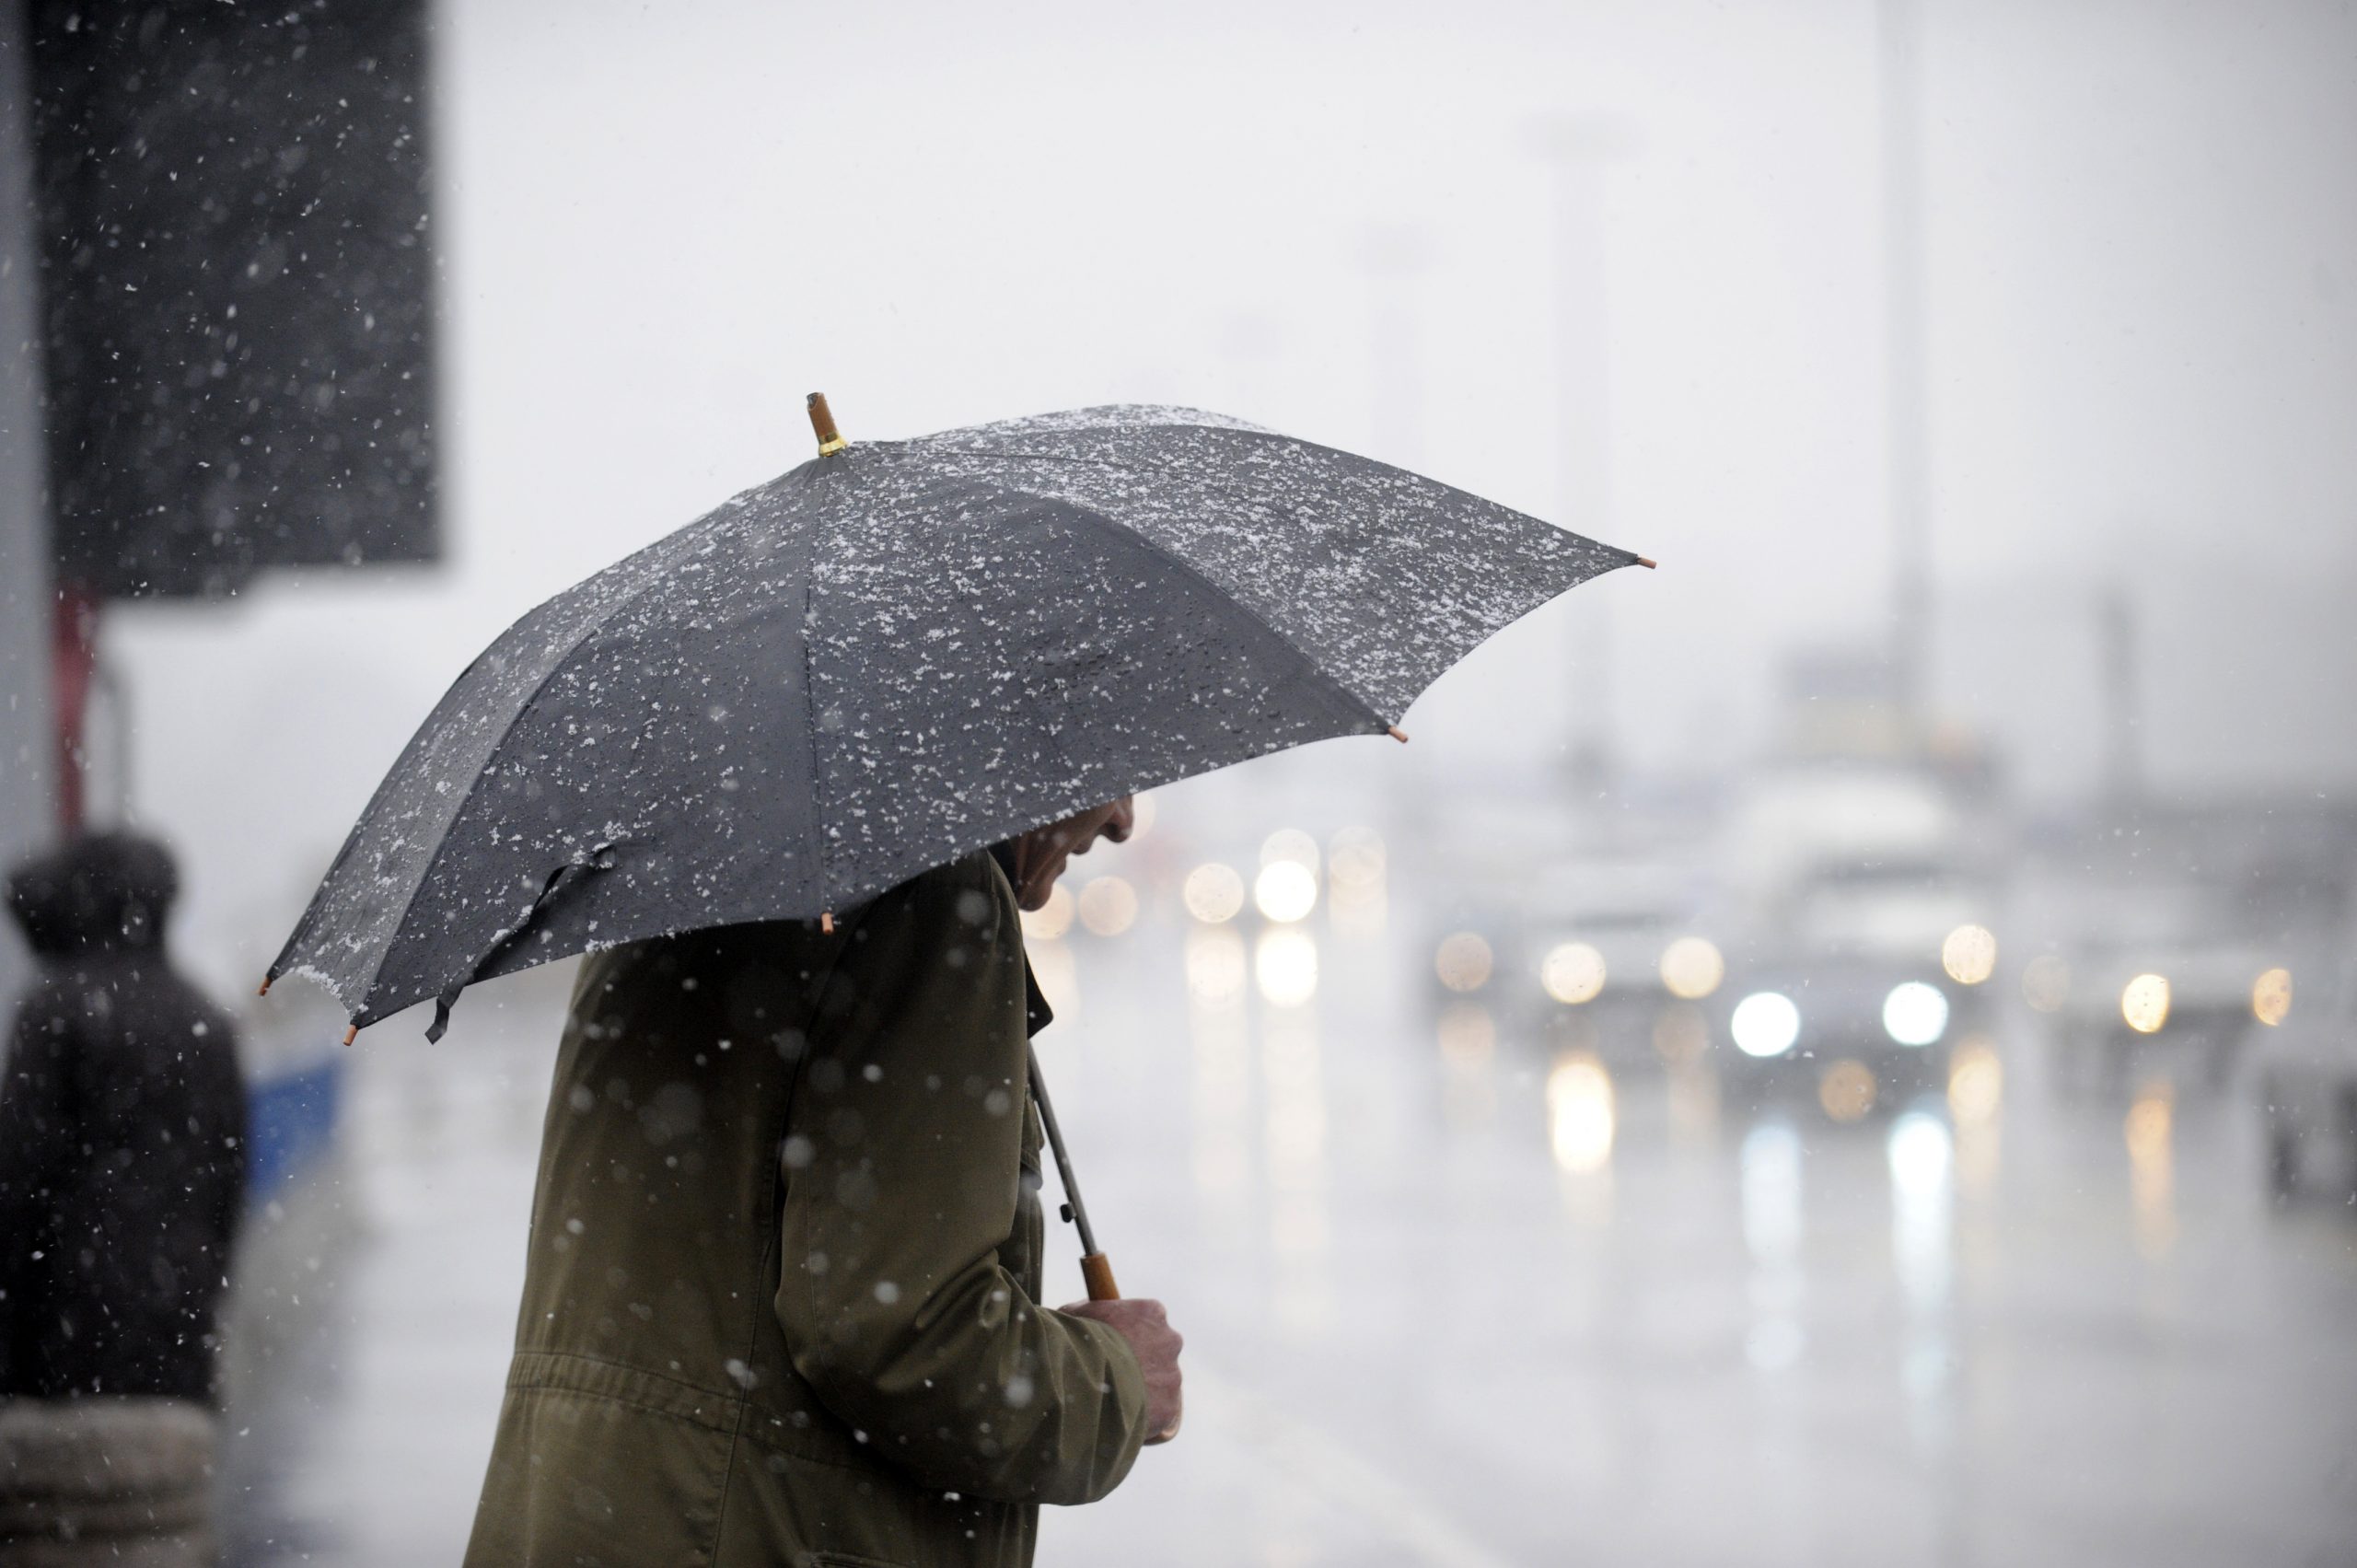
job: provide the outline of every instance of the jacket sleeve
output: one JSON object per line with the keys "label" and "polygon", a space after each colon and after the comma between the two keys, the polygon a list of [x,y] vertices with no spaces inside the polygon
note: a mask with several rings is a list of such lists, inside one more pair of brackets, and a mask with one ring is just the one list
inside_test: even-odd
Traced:
{"label": "jacket sleeve", "polygon": [[59,988],[45,981],[38,983],[18,1006],[4,1066],[0,1066],[0,1214],[6,1215],[5,1235],[33,1236],[53,1204],[52,1193],[65,1174],[75,1139],[72,1125],[73,1008]]}
{"label": "jacket sleeve", "polygon": [[1041,1308],[1002,1263],[998,1249],[1016,1225],[1028,1086],[1022,955],[1013,900],[987,862],[975,858],[906,884],[865,910],[845,931],[835,977],[825,989],[788,1120],[777,1311],[796,1370],[825,1403],[886,1457],[933,1487],[1002,1502],[1082,1504],[1108,1494],[1132,1465],[1144,1435],[1145,1388],[1133,1353],[1109,1327]]}
{"label": "jacket sleeve", "polygon": [[0,1247],[0,1391],[15,1387],[15,1379],[29,1370],[8,1365],[11,1349],[23,1343],[19,1321],[35,1308],[28,1295],[35,1272],[35,1253],[54,1245],[60,1191],[75,1152],[72,1008],[62,989],[46,980],[38,981],[17,1007],[6,1055],[0,1063],[0,1236],[8,1238]]}

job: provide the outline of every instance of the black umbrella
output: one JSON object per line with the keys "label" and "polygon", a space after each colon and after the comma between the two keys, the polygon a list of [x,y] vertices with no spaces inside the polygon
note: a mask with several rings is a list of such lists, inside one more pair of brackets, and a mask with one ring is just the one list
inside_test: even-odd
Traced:
{"label": "black umbrella", "polygon": [[1475,645],[1545,601],[1602,571],[1644,561],[1407,471],[1194,410],[1123,406],[1049,414],[897,442],[846,445],[814,394],[821,455],[542,603],[464,670],[408,745],[358,821],[269,974],[308,973],[334,991],[357,1028],[436,997],[435,1039],[467,983],[595,947],[702,927],[782,918],[829,918],[926,868],[1108,799],[1317,738],[1387,733],[1417,695]]}

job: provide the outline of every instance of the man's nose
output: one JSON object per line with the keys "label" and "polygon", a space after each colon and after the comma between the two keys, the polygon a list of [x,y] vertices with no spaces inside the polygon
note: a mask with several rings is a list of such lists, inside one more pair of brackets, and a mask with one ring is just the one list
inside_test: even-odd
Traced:
{"label": "man's nose", "polygon": [[1124,796],[1117,803],[1102,831],[1105,837],[1116,843],[1126,842],[1131,837],[1134,823],[1134,807],[1132,797]]}

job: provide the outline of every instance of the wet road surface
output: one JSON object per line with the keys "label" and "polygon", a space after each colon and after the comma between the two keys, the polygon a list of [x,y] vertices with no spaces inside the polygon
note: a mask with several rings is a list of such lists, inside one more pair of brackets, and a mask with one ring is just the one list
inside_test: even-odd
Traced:
{"label": "wet road surface", "polygon": [[[1709,1564],[2349,1563],[2357,1552],[2357,1214],[2267,1202],[2248,1090],[2134,1076],[2118,1096],[2052,1093],[2048,1043],[2010,1006],[1991,1042],[1998,1069],[1954,1104],[1937,1094],[1839,1124],[1806,1099],[1757,1111],[1719,1092],[1706,1069],[1569,1062],[1511,1029],[1438,1019],[1405,937],[1305,928],[1299,944],[1153,910],[1119,937],[1074,932],[1039,955],[1062,1017],[1039,1045],[1100,1236],[1130,1293],[1162,1296],[1188,1340],[1188,1426],[1099,1507],[1050,1511],[1043,1563],[1536,1564],[1585,1561]],[[538,1128],[562,996],[551,975],[481,987],[439,1047],[382,1028],[355,1050],[339,1161],[284,1201],[250,1253],[230,1466],[242,1560],[370,1566],[455,1561],[465,1538],[505,1372]],[[1051,1299],[1082,1295],[1068,1233],[1051,1239]]]}

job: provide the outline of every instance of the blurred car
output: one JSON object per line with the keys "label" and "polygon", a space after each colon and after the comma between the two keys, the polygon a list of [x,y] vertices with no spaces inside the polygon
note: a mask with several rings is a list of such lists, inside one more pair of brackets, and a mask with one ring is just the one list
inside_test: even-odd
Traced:
{"label": "blurred car", "polygon": [[1740,1101],[1813,1099],[1835,1121],[1852,1121],[1944,1087],[1955,1044],[1987,1027],[1994,1011],[1985,985],[1994,968],[1994,937],[1987,922],[1995,895],[1956,868],[1933,858],[1827,865],[1803,879],[1771,910],[1760,936],[1737,949],[1713,1010],[1713,1055],[1730,1097]]}
{"label": "blurred car", "polygon": [[1524,866],[1515,897],[1461,905],[1430,932],[1429,998],[1439,1011],[1473,1003],[1484,1007],[1504,1032],[1550,1050],[1588,1051],[1610,1065],[1648,1066],[1686,1051],[1682,1036],[1658,1028],[1666,1004],[1709,995],[1718,985],[1724,963],[1716,946],[1700,934],[1692,877],[1672,863],[1650,856],[1585,853],[1548,857],[1539,866]]}
{"label": "blurred car", "polygon": [[2263,1120],[2269,1191],[2280,1202],[2311,1196],[2344,1203],[2357,1203],[2357,924],[2346,929],[2328,967],[2329,993],[2324,1006],[2293,1008],[2290,970],[2275,971],[2254,988],[2246,1039]]}
{"label": "blurred car", "polygon": [[1632,859],[1570,866],[1536,886],[1527,914],[1527,968],[1520,981],[1532,1006],[1542,1012],[1547,1038],[1558,1049],[1586,1050],[1611,1065],[1651,1065],[1683,1050],[1658,1028],[1666,1004],[1709,995],[1721,981],[1724,963],[1716,945],[1699,932],[1709,923],[1699,912],[1691,880],[1662,861]]}
{"label": "blurred car", "polygon": [[2101,934],[2070,957],[2068,993],[2056,1009],[2055,1064],[2058,1081],[2083,1090],[2117,1095],[2134,1075],[2150,1074],[2221,1088],[2231,1077],[2252,1013],[2254,985],[2280,961],[2275,950],[2249,936],[2231,889],[2196,880],[2170,883],[2151,878],[2113,888],[2101,905],[2088,905],[2080,915],[2085,926]]}

